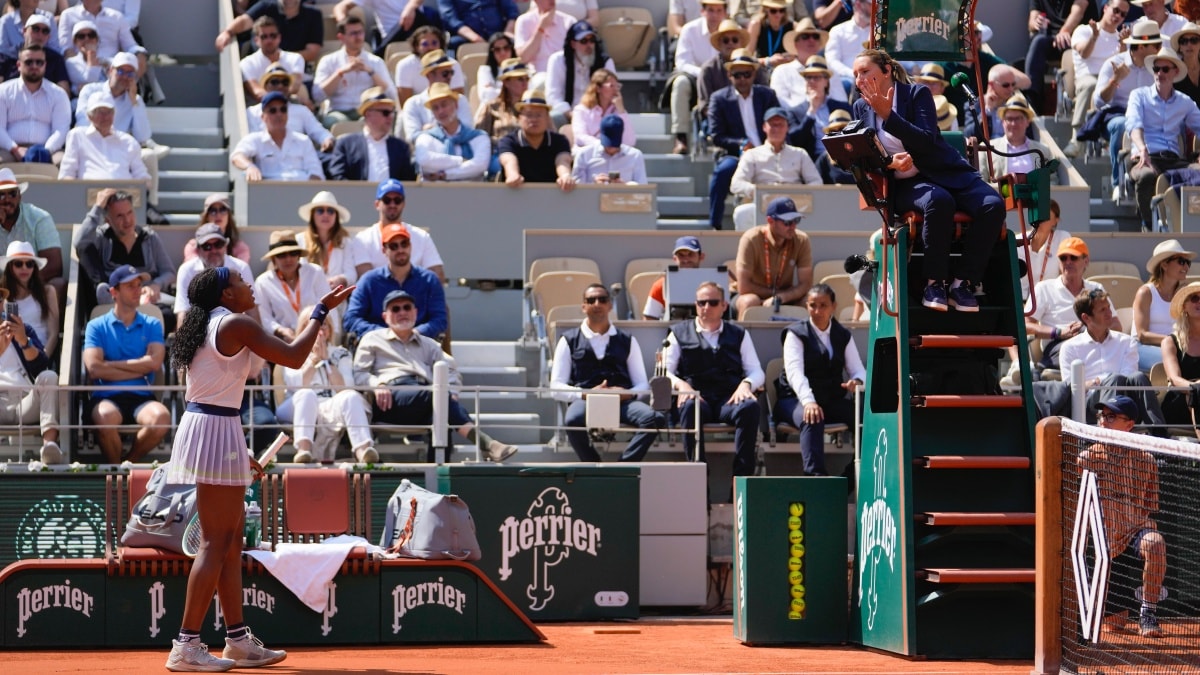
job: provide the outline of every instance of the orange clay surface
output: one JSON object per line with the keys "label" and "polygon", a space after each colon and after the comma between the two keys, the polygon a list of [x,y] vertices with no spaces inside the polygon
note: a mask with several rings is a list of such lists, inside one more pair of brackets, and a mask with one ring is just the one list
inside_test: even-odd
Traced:
{"label": "orange clay surface", "polygon": [[[730,617],[654,618],[622,623],[560,623],[538,624],[548,641],[529,645],[305,648],[292,646],[284,663],[258,669],[236,669],[231,672],[286,673],[375,673],[559,675],[578,674],[695,673],[1008,673],[1028,675],[1032,661],[926,661],[905,659],[850,646],[747,647],[734,638]],[[4,652],[0,669],[6,675],[56,673],[167,673],[163,665],[170,647],[157,650],[97,650]]]}

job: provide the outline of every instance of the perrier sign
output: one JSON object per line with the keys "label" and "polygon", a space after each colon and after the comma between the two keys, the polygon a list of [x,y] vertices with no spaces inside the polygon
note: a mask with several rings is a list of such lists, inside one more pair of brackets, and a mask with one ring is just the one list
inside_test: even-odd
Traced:
{"label": "perrier sign", "polygon": [[962,60],[964,50],[961,31],[969,6],[974,4],[973,0],[890,0],[879,10],[883,25],[882,42],[878,45],[900,60]]}

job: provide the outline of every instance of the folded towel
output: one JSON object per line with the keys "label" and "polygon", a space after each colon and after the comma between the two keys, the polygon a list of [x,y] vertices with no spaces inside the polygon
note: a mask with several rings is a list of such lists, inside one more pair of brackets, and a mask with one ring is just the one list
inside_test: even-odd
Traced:
{"label": "folded towel", "polygon": [[327,585],[334,578],[345,559],[355,547],[364,547],[369,551],[382,553],[382,549],[363,538],[345,535],[329,538],[318,544],[283,543],[278,545],[275,551],[251,550],[244,552],[259,562],[277,579],[311,609],[317,612],[325,612],[328,600]]}

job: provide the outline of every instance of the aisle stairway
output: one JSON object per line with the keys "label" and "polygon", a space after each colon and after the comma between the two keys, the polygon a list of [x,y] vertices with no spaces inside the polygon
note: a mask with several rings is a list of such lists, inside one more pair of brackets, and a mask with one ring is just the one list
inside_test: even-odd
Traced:
{"label": "aisle stairway", "polygon": [[172,107],[168,106],[148,108],[153,137],[156,142],[172,147],[170,154],[160,162],[160,183],[159,210],[166,215],[171,225],[196,226],[204,200],[210,193],[227,192],[231,189],[224,132],[221,128],[220,107]]}

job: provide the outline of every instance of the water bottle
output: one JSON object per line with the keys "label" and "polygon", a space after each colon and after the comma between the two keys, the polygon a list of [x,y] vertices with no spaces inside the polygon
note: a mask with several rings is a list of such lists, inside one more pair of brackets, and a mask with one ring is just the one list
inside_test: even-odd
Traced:
{"label": "water bottle", "polygon": [[262,520],[262,513],[260,508],[257,503],[251,502],[246,507],[245,512],[244,535],[244,549],[257,549],[261,543]]}

